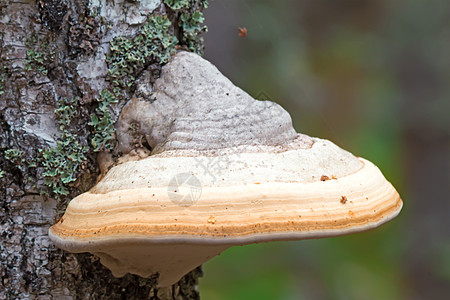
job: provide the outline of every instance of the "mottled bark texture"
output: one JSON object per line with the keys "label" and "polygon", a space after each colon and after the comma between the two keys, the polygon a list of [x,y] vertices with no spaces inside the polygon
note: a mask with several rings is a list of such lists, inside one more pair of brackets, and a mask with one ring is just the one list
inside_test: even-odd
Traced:
{"label": "mottled bark texture", "polygon": [[152,83],[158,77],[160,68],[177,48],[200,52],[203,44],[198,36],[203,30],[201,10],[206,6],[206,1],[194,0],[187,1],[151,0],[140,1],[108,0],[0,0],[0,266],[0,299],[199,299],[196,287],[201,268],[194,270],[173,287],[164,290],[155,288],[156,277],[146,279],[131,275],[116,279],[93,255],[67,253],[54,247],[47,237],[48,228],[60,218],[69,200],[93,186],[100,172],[96,156],[118,157],[121,153],[115,147],[114,124],[121,109],[134,94],[151,94]]}

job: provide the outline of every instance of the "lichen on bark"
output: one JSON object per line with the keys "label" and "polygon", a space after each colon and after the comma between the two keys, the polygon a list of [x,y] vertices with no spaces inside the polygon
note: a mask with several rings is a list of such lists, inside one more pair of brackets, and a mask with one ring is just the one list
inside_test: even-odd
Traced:
{"label": "lichen on bark", "polygon": [[[83,0],[51,0],[29,1],[0,0],[0,226],[2,242],[0,246],[0,299],[120,299],[124,297],[144,299],[195,299],[199,297],[195,287],[200,270],[190,273],[169,291],[157,291],[154,278],[145,279],[131,275],[116,279],[92,255],[66,253],[54,247],[47,237],[48,228],[61,216],[70,198],[93,187],[99,172],[96,162],[96,151],[109,151],[115,156],[121,154],[115,148],[114,124],[123,106],[136,92],[135,81],[150,87],[159,74],[159,69],[166,60],[149,60],[128,74],[135,80],[128,88],[118,91],[108,72],[107,55],[110,55],[110,42],[120,35],[133,41],[153,16],[170,19],[167,31],[169,36],[178,40],[172,46],[184,47],[183,41],[178,41],[179,26],[173,19],[173,12],[160,0],[135,1]],[[189,7],[180,9],[180,13],[191,13],[204,7],[191,0]],[[193,43],[200,49],[201,43],[198,35]]]}

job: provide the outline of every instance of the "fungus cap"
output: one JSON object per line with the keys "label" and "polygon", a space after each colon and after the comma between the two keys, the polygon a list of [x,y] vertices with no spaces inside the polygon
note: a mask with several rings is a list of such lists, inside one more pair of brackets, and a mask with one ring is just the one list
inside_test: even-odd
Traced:
{"label": "fungus cap", "polygon": [[132,145],[129,127],[137,122],[140,132],[153,150],[149,157],[123,161],[109,170],[99,183],[88,192],[77,197],[70,202],[62,219],[49,229],[49,235],[58,247],[71,252],[90,252],[100,257],[102,263],[117,276],[133,273],[145,277],[159,272],[158,286],[168,286],[174,284],[186,273],[233,245],[242,245],[261,242],[329,237],[364,231],[378,226],[394,218],[401,210],[402,202],[398,194],[375,165],[340,148],[329,141],[295,133],[289,115],[278,105],[269,101],[256,101],[220,74],[215,67],[195,54],[180,52],[163,68],[161,76],[153,86],[153,100],[134,99],[123,109],[118,126],[119,147],[125,152],[130,151]]}

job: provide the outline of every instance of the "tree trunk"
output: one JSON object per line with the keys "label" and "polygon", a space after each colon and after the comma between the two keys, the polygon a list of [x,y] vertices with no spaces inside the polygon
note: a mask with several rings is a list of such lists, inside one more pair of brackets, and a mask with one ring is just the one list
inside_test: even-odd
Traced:
{"label": "tree trunk", "polygon": [[120,155],[115,147],[114,124],[122,108],[133,95],[151,92],[152,83],[158,77],[161,66],[168,61],[176,49],[182,48],[199,53],[202,49],[202,42],[198,35],[203,31],[201,10],[207,6],[206,0],[90,0],[0,0],[0,212],[1,241],[0,246],[0,299],[198,299],[197,280],[202,273],[199,267],[170,288],[160,289],[155,287],[157,275],[149,279],[129,274],[117,279],[92,254],[71,254],[55,248],[47,236],[48,230],[62,215],[69,200],[92,187],[95,183],[102,167],[97,165],[97,158],[108,152],[114,159]]}

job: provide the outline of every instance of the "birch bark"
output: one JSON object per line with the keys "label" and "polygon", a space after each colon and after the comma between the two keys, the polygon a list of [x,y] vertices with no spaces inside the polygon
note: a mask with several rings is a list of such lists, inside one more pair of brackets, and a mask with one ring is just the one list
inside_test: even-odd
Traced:
{"label": "birch bark", "polygon": [[[100,171],[97,162],[98,153],[110,152],[113,157],[119,154],[114,148],[114,131],[110,126],[112,141],[100,131],[101,125],[92,124],[92,114],[99,114],[101,91],[108,90],[118,96],[98,115],[113,124],[121,109],[135,92],[135,80],[150,86],[163,62],[150,55],[123,77],[128,85],[117,92],[118,84],[114,84],[110,74],[111,64],[107,62],[111,42],[121,35],[125,41],[133,41],[152,16],[159,15],[170,21],[166,33],[178,39],[175,46],[200,51],[202,44],[197,35],[203,30],[195,27],[195,36],[184,36],[181,15],[190,16],[206,7],[206,1],[189,1],[190,6],[174,9],[170,4],[180,1],[145,0],[141,1],[109,0],[0,0],[0,236],[0,299],[198,299],[197,280],[202,273],[200,268],[191,272],[175,285],[163,290],[155,288],[155,278],[146,279],[131,275],[116,279],[93,255],[67,253],[54,247],[47,236],[48,229],[63,213],[68,201],[75,196],[91,188],[95,183]],[[103,144],[93,146],[92,141],[97,132]]]}

